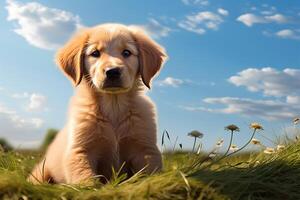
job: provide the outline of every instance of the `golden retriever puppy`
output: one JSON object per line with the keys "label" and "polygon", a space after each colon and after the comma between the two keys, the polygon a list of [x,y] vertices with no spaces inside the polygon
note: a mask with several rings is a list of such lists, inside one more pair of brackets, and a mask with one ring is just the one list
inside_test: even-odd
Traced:
{"label": "golden retriever puppy", "polygon": [[151,79],[161,68],[166,58],[165,50],[151,39],[141,30],[135,27],[116,24],[105,24],[82,30],[78,33],[62,48],[57,53],[56,61],[60,68],[75,86],[75,94],[71,99],[67,124],[59,133],[48,149],[44,158],[33,170],[28,179],[34,183],[44,182],[63,183],[77,183],[88,182],[94,177],[104,177],[109,181],[114,167],[117,171],[124,162],[123,171],[129,174],[134,173],[144,168],[147,173],[151,173],[160,170],[162,166],[161,154],[156,143],[156,134],[157,130],[155,106],[148,97],[144,95],[144,85],[150,88]]}

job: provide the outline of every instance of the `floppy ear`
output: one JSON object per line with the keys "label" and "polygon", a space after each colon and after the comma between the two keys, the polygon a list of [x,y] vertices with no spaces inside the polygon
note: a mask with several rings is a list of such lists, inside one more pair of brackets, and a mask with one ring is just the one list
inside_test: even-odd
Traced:
{"label": "floppy ear", "polygon": [[133,29],[133,34],[137,43],[137,44],[139,51],[139,59],[140,71],[143,83],[150,89],[150,82],[151,80],[154,76],[159,71],[167,57],[167,56],[163,47],[162,47],[153,40],[142,31],[137,29]]}
{"label": "floppy ear", "polygon": [[83,52],[84,48],[89,36],[89,34],[88,30],[82,30],[82,31],[76,34],[60,49],[58,51],[56,55],[56,62],[57,64],[64,73],[71,81],[75,86],[79,85],[82,79],[83,75],[84,56]]}

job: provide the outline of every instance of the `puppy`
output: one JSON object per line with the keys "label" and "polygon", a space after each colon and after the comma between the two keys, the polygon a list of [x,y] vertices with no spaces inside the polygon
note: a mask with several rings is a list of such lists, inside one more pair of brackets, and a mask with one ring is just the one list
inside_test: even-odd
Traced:
{"label": "puppy", "polygon": [[48,149],[44,158],[33,170],[28,179],[34,183],[47,182],[76,184],[90,181],[94,177],[104,177],[105,181],[111,178],[113,168],[117,170],[125,163],[121,170],[130,175],[143,169],[147,174],[162,169],[162,161],[161,154],[156,144],[156,134],[157,128],[155,106],[148,97],[144,95],[144,86],[150,87],[151,80],[159,71],[167,57],[163,48],[150,38],[141,30],[135,27],[116,24],[104,24],[82,30],[78,33],[63,47],[58,51],[56,59],[58,65],[64,74],[68,77],[75,87],[75,94],[71,99],[67,124],[59,133]]}

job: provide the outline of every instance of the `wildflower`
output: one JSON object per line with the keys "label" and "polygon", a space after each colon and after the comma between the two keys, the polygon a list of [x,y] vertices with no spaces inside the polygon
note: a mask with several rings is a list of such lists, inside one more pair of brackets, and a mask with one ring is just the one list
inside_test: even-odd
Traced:
{"label": "wildflower", "polygon": [[201,138],[205,135],[204,134],[196,130],[193,131],[189,133],[188,132],[188,136],[194,137],[197,138]]}
{"label": "wildflower", "polygon": [[265,154],[271,154],[275,153],[275,149],[270,147],[267,147],[264,151]]}
{"label": "wildflower", "polygon": [[188,133],[188,136],[194,137],[194,142],[192,152],[194,152],[195,147],[197,138],[201,138],[205,135],[204,134],[196,130],[193,130],[195,131],[190,131],[192,132]]}
{"label": "wildflower", "polygon": [[223,139],[219,140],[216,144],[217,149],[218,148],[222,147],[222,146],[224,142],[224,140]]}
{"label": "wildflower", "polygon": [[211,153],[207,156],[211,159],[215,158],[215,157],[218,155],[214,152]]}
{"label": "wildflower", "polygon": [[175,170],[179,169],[178,168],[178,166],[176,165],[172,165],[172,169]]}
{"label": "wildflower", "polygon": [[250,125],[250,129],[251,128],[255,130],[263,130],[262,124],[261,126],[259,123],[253,122],[255,123],[251,123]]}
{"label": "wildflower", "polygon": [[280,151],[284,149],[286,147],[283,145],[277,145],[277,151]]}
{"label": "wildflower", "polygon": [[230,150],[232,151],[236,151],[240,148],[238,148],[237,145],[232,144],[230,147]]}
{"label": "wildflower", "polygon": [[295,117],[293,121],[294,125],[296,125],[300,122],[300,118],[297,117],[296,119]]}
{"label": "wildflower", "polygon": [[256,145],[260,145],[262,143],[257,139],[254,138],[251,140],[252,144]]}
{"label": "wildflower", "polygon": [[226,130],[234,132],[235,130],[236,132],[240,131],[239,127],[233,124],[226,126],[225,129]]}

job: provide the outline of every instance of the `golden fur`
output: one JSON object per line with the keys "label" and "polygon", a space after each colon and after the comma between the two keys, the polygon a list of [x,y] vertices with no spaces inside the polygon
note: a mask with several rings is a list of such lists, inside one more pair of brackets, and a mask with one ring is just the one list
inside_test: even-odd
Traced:
{"label": "golden fur", "polygon": [[[56,60],[60,68],[75,86],[75,94],[71,99],[67,124],[59,133],[48,149],[44,158],[34,169],[29,177],[30,182],[79,183],[89,181],[94,177],[99,175],[109,180],[114,167],[117,171],[124,162],[125,164],[123,171],[130,175],[142,169],[146,166],[145,171],[150,173],[161,169],[162,165],[161,155],[156,143],[156,117],[155,106],[148,97],[144,95],[144,85],[150,88],[150,82],[153,77],[160,69],[166,57],[163,49],[143,32],[135,27],[126,26],[115,24],[105,24],[83,30],[78,33],[62,48],[58,51]],[[103,87],[106,80],[105,71],[112,67],[118,66],[122,73],[119,87]],[[124,49],[128,49],[132,54],[129,58],[122,57]],[[90,56],[92,52],[97,50],[101,51],[101,57]]]}

